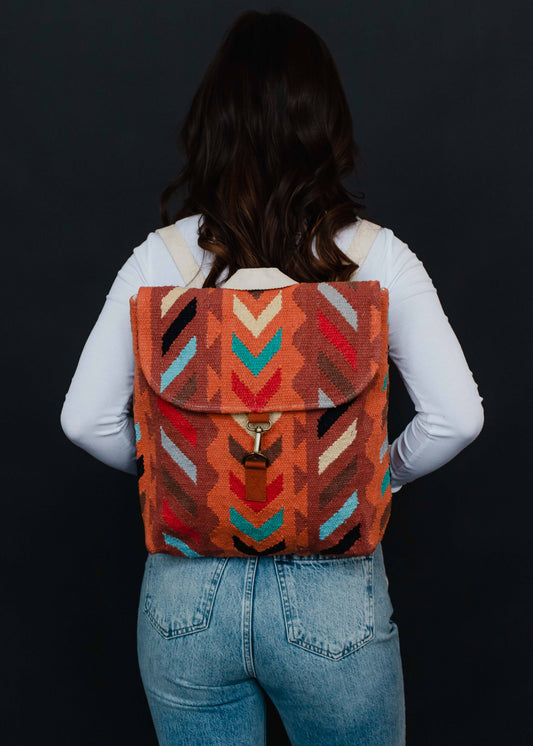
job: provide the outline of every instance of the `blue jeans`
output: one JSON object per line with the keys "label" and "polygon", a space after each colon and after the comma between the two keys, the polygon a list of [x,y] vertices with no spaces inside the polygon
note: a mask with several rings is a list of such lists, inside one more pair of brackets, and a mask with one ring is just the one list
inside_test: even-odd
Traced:
{"label": "blue jeans", "polygon": [[160,746],[263,746],[266,742],[265,691],[280,714],[292,746],[403,746],[405,742],[404,685],[397,624],[390,618],[393,612],[380,542],[373,554],[361,557],[333,558],[321,555],[295,555],[221,558],[217,557],[187,558],[158,553],[147,556],[140,595],[137,632],[137,650],[141,677]]}

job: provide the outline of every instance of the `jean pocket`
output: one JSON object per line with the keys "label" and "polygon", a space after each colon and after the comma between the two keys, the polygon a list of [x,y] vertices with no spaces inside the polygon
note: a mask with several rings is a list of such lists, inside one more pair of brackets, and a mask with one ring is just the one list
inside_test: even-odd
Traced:
{"label": "jean pocket", "polygon": [[274,559],[282,603],[288,642],[311,652],[336,660],[343,658],[369,642],[375,636],[373,581],[373,564],[374,558],[372,554],[363,556],[352,556],[344,558],[331,558],[315,555],[300,557],[293,555],[280,555]]}
{"label": "jean pocket", "polygon": [[180,557],[164,553],[154,553],[148,555],[145,568],[146,576],[143,610],[157,631],[165,638],[173,638],[207,629],[210,622],[214,599],[228,557],[204,557],[198,558]]}

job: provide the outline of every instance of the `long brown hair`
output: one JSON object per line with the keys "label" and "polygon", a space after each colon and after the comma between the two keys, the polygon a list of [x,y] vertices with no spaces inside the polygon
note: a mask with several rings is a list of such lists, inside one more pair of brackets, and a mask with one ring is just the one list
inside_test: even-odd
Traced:
{"label": "long brown hair", "polygon": [[[322,39],[308,26],[285,12],[248,10],[239,14],[227,31],[196,92],[178,136],[178,147],[184,150],[185,164],[177,176],[163,191],[159,200],[163,225],[200,213],[198,244],[216,256],[203,287],[214,287],[221,271],[228,265],[228,277],[241,267],[275,266],[298,282],[348,280],[358,266],[338,248],[333,239],[338,230],[354,222],[366,206],[350,198],[364,199],[364,192],[349,192],[340,180],[355,170],[360,151],[353,137],[351,116],[336,64]],[[188,185],[188,195],[172,219],[168,214],[168,200],[184,184]],[[312,239],[316,236],[316,258],[312,250]]]}

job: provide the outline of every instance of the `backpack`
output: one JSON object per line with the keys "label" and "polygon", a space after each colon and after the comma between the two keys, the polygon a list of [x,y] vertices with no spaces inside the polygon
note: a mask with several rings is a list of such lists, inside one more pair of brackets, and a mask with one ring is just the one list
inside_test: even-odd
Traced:
{"label": "backpack", "polygon": [[[260,268],[259,288],[232,286],[232,277],[217,288],[201,288],[204,277],[176,223],[158,230],[185,281],[185,286],[142,286],[129,300],[135,362],[133,404],[139,497],[148,552],[187,556],[325,555],[335,557],[372,554],[382,538],[390,516],[391,496],[387,419],[389,392],[388,361],[388,289],[370,281],[297,282],[273,268]],[[348,255],[361,266],[381,226],[360,218]]]}

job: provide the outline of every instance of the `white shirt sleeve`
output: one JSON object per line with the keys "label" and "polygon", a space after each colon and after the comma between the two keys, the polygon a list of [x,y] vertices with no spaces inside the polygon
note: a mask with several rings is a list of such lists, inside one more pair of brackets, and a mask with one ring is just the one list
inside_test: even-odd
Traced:
{"label": "white shirt sleeve", "polygon": [[484,424],[484,412],[477,385],[469,368],[459,342],[445,314],[436,290],[422,262],[411,249],[388,228],[382,228],[379,236],[358,273],[358,280],[378,279],[389,289],[389,358],[396,366],[416,410],[415,416],[390,446],[391,488],[393,493],[399,491],[403,485],[437,469],[452,459],[478,436]]}
{"label": "white shirt sleeve", "polygon": [[[129,298],[137,292],[140,286],[153,284],[147,276],[154,253],[152,247],[162,242],[157,234],[151,232],[146,240],[136,248],[120,269],[106,297],[105,303],[85,344],[61,410],[60,422],[65,435],[75,444],[102,462],[121,471],[136,475],[136,443],[132,407],[134,369],[135,363],[130,319]],[[184,284],[176,266],[172,261],[174,275],[168,284]]]}

